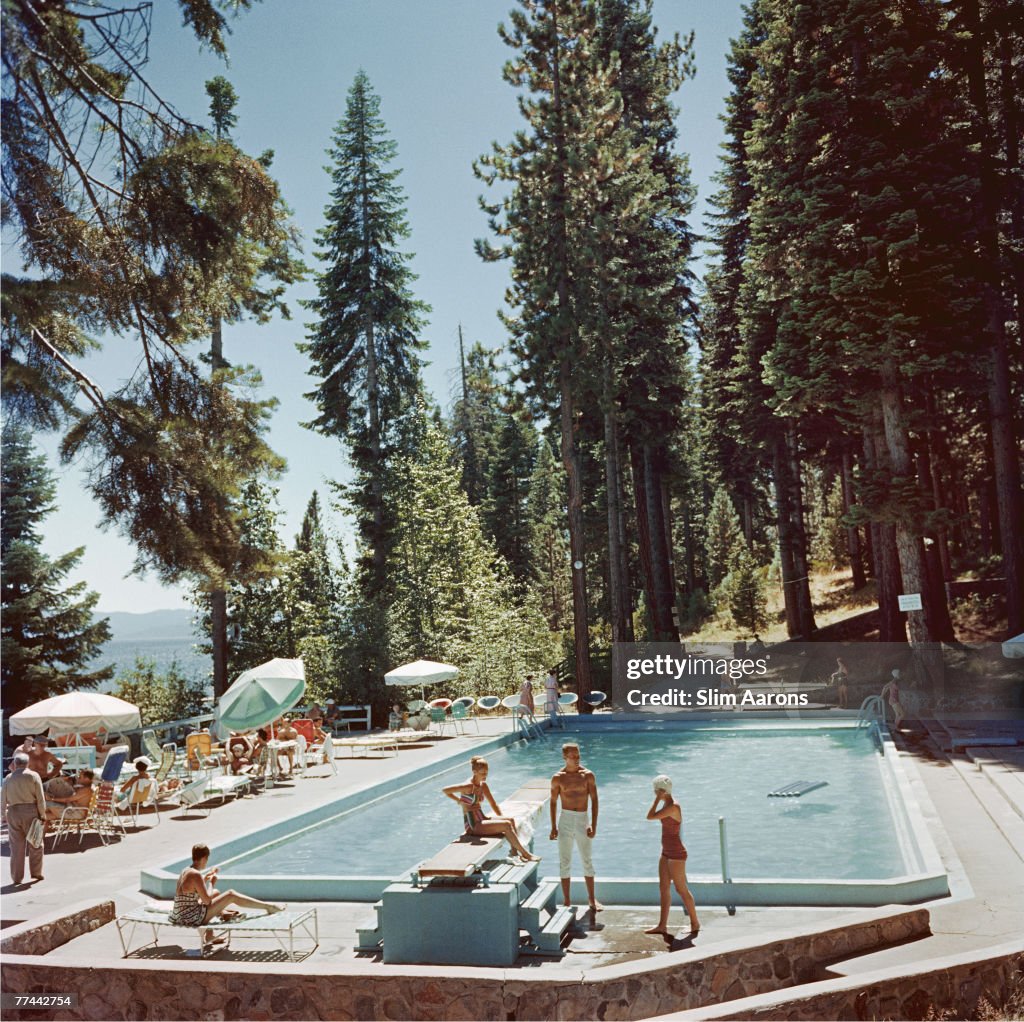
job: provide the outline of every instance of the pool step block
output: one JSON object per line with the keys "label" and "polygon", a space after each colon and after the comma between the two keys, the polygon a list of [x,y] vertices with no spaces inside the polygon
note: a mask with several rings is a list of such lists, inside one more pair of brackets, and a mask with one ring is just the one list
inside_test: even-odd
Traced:
{"label": "pool step block", "polygon": [[355,947],[356,952],[379,952],[383,936],[381,920],[383,901],[377,901],[374,905],[376,923],[373,928],[357,928],[358,943]]}
{"label": "pool step block", "polygon": [[528,931],[534,953],[561,955],[561,942],[566,931],[575,921],[575,910],[569,906],[554,907],[553,903],[561,890],[560,881],[551,880],[541,882],[519,907],[519,929]]}

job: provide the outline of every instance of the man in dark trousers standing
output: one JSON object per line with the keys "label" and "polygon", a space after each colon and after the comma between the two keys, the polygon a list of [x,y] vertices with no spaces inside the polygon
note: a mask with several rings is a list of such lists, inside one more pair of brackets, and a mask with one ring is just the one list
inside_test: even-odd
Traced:
{"label": "man in dark trousers standing", "polygon": [[23,884],[26,848],[28,852],[30,873],[33,879],[43,880],[43,844],[36,846],[27,841],[29,830],[35,820],[45,821],[45,798],[41,780],[38,774],[29,768],[29,756],[23,752],[17,752],[13,759],[13,769],[3,781],[0,791],[0,808],[8,827],[10,851],[10,870],[12,882],[17,885]]}

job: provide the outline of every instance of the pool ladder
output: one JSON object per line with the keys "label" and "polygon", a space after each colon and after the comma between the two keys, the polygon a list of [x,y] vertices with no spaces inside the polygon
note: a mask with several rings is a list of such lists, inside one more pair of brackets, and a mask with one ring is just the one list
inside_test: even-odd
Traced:
{"label": "pool ladder", "polygon": [[880,724],[885,722],[885,704],[880,694],[866,697],[861,705],[856,727],[860,728],[869,727],[873,724]]}

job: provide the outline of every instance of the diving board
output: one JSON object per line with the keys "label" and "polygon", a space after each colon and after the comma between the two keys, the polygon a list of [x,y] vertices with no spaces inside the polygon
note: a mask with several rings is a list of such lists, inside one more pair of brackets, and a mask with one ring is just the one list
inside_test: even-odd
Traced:
{"label": "diving board", "polygon": [[812,782],[803,780],[799,780],[769,792],[767,797],[799,797],[817,789],[828,785],[828,781],[818,781]]}
{"label": "diving board", "polygon": [[[378,954],[382,946],[384,964],[426,964],[492,966],[511,966],[521,954],[561,954],[561,940],[576,918],[573,909],[557,905],[560,884],[556,881],[540,882],[537,861],[520,862],[512,859],[503,838],[463,834],[412,869],[409,876],[387,886],[375,908],[377,925],[359,930],[358,951]],[[522,786],[509,798],[500,800],[501,816],[514,819],[524,844],[529,844],[534,820],[549,798],[550,781],[537,779]]]}

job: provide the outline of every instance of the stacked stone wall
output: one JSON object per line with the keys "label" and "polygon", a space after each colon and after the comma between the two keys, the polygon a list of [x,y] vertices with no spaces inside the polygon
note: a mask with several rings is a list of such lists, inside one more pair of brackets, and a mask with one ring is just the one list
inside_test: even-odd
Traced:
{"label": "stacked stone wall", "polygon": [[[576,1019],[637,1020],[820,980],[828,964],[843,958],[928,935],[928,911],[919,909],[871,910],[846,919],[844,925],[823,931],[810,927],[791,930],[764,944],[740,941],[720,944],[707,953],[694,949],[588,971],[459,969],[418,966],[387,966],[366,961],[334,966],[317,957],[300,963],[191,962],[131,959],[99,962],[76,962],[65,955],[58,961],[21,954],[5,956],[2,973],[3,991],[18,993],[77,992],[78,1009],[59,1013],[61,1018],[121,1020],[180,1019],[398,1019],[419,1020]],[[13,1010],[7,1018],[39,1018],[38,1014]]]}

